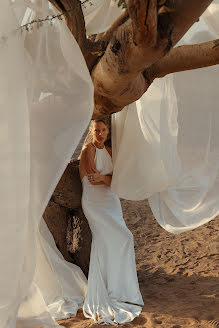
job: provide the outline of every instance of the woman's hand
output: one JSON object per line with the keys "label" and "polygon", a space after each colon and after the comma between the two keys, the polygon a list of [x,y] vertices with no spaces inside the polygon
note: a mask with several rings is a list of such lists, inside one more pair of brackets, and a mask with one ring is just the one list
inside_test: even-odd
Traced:
{"label": "woman's hand", "polygon": [[93,174],[89,174],[87,175],[88,179],[91,184],[94,184],[102,182],[102,180],[103,176],[98,173],[91,173]]}
{"label": "woman's hand", "polygon": [[93,174],[89,174],[87,175],[89,182],[93,185],[100,185],[104,184],[108,186],[112,185],[111,184],[112,176],[110,175],[101,175],[98,173],[91,173]]}

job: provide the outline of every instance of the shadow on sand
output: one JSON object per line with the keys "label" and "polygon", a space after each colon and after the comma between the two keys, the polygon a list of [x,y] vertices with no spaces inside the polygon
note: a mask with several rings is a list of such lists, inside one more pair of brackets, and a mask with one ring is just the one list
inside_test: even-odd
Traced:
{"label": "shadow on sand", "polygon": [[[197,323],[197,327],[199,327],[198,322],[205,320],[206,322],[213,321],[218,321],[219,295],[219,280],[215,277],[204,277],[196,275],[187,276],[180,273],[174,275],[170,275],[160,269],[155,272],[149,272],[143,265],[138,271],[140,287],[145,304],[141,316],[133,320],[132,322],[120,325],[118,326],[123,328],[134,327],[151,327],[150,320],[152,316],[156,327],[161,326],[162,320],[159,319],[166,316],[170,316],[178,320],[188,319],[188,318]],[[101,326],[94,323],[90,320],[84,318],[82,311],[79,310],[76,318],[74,318],[60,322],[65,328],[79,327],[100,328]],[[180,325],[175,324],[172,327],[178,328],[185,327]],[[218,327],[214,325],[210,327]]]}
{"label": "shadow on sand", "polygon": [[169,315],[174,317],[187,318],[192,318],[198,321],[203,320],[209,321],[219,318],[218,308],[219,310],[219,279],[216,277],[205,277],[193,274],[192,276],[183,275],[183,271],[174,275],[170,275],[163,271],[163,269],[159,269],[155,272],[151,273],[146,271],[143,265],[138,272],[139,281],[141,290],[145,304],[143,308],[143,312]]}

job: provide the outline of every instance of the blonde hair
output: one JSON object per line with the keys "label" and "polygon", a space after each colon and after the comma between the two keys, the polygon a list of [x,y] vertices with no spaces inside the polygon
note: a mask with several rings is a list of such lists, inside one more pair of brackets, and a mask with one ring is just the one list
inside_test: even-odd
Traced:
{"label": "blonde hair", "polygon": [[94,123],[101,122],[105,124],[108,128],[109,129],[110,129],[110,125],[108,120],[106,119],[93,119],[95,120],[91,120],[90,125],[90,127],[88,128],[92,129],[94,124]]}

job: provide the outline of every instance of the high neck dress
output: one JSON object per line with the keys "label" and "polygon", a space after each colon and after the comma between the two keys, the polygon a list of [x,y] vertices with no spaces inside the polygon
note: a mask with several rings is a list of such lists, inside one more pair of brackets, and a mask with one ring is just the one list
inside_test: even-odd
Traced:
{"label": "high neck dress", "polygon": [[[88,288],[83,307],[84,317],[91,318],[98,323],[115,325],[119,323],[130,322],[141,313],[143,302],[139,287],[136,270],[133,235],[127,227],[123,218],[120,201],[116,194],[112,192],[110,187],[106,185],[91,185],[86,175],[82,181],[83,186],[82,205],[84,213],[89,223],[92,234],[92,241],[88,282]],[[105,147],[101,149],[96,148],[95,159],[96,169],[103,175],[112,174],[113,165],[111,157]],[[124,302],[134,303],[129,304]]]}

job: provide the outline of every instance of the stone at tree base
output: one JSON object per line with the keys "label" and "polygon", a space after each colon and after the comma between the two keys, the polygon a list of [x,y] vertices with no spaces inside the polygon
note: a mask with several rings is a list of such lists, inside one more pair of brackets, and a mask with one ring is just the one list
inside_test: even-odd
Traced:
{"label": "stone at tree base", "polygon": [[66,240],[68,221],[69,213],[69,209],[62,207],[54,202],[50,201],[43,215],[43,217],[49,229],[52,234],[58,249],[62,254],[65,259],[66,260],[72,262],[72,259],[70,254],[68,253],[67,248],[67,240]]}
{"label": "stone at tree base", "polygon": [[81,206],[81,202],[82,188],[79,172],[78,165],[79,167],[79,161],[75,160],[69,163],[66,168],[61,178],[54,191],[52,196],[52,200],[56,203],[64,207],[71,209],[79,208]]}
{"label": "stone at tree base", "polygon": [[69,218],[68,226],[67,241],[67,250],[72,254],[73,263],[79,266],[88,278],[89,265],[91,245],[92,236],[88,222],[83,212],[82,208],[78,208],[72,212]]}

